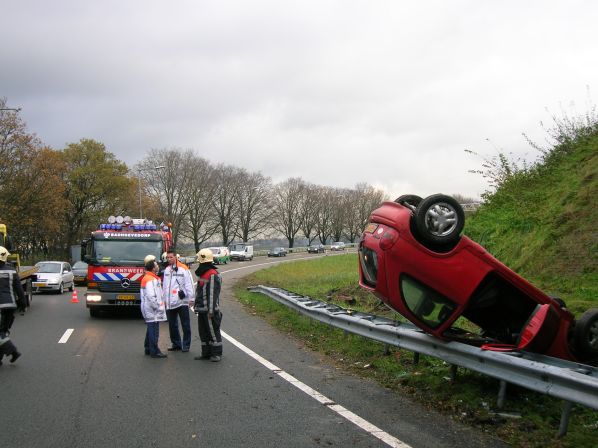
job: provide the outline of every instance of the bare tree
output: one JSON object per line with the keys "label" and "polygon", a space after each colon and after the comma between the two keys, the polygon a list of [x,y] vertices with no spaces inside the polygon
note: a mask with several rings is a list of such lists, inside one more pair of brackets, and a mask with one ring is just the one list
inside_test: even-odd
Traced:
{"label": "bare tree", "polygon": [[350,212],[351,206],[349,194],[349,189],[335,189],[337,188],[331,190],[332,198],[330,205],[331,213],[330,231],[334,241],[340,241],[345,232],[346,226],[347,216]]}
{"label": "bare tree", "polygon": [[302,196],[299,207],[300,211],[300,218],[301,220],[300,229],[310,245],[316,237],[315,230],[316,227],[318,199],[318,186],[311,184],[305,184],[304,189],[304,193]]}
{"label": "bare tree", "polygon": [[356,213],[355,219],[356,221],[355,226],[356,224],[357,235],[361,235],[365,229],[372,211],[381,205],[384,201],[389,200],[387,196],[382,190],[378,190],[366,183],[360,183],[355,186],[357,203],[355,203]]}
{"label": "bare tree", "polygon": [[300,204],[305,191],[305,183],[299,178],[291,178],[279,184],[274,188],[273,199],[273,227],[284,235],[288,242],[289,248],[294,247],[294,240],[300,228],[301,224]]}
{"label": "bare tree", "polygon": [[[190,195],[192,189],[193,167],[194,154],[192,150],[170,149],[152,149],[147,157],[136,166],[137,173],[142,181],[141,185],[147,192],[152,197],[160,204],[161,217],[172,224],[173,242],[176,246],[182,225],[189,213]],[[159,169],[156,167],[164,167]]]}
{"label": "bare tree", "polygon": [[333,218],[333,210],[335,195],[336,194],[334,189],[330,187],[318,187],[318,201],[316,219],[316,233],[321,243],[325,245],[327,240],[328,240],[332,233],[331,227]]}
{"label": "bare tree", "polygon": [[216,175],[214,169],[208,161],[200,157],[194,157],[191,168],[193,175],[190,182],[189,201],[188,213],[181,228],[181,236],[192,241],[194,245],[195,251],[199,251],[201,244],[208,240],[217,232],[220,222],[216,219],[211,200],[217,188],[216,180]]}
{"label": "bare tree", "polygon": [[233,241],[238,232],[240,223],[239,216],[239,194],[240,192],[238,179],[241,171],[238,167],[220,164],[215,171],[215,181],[216,188],[212,197],[212,205],[221,235],[223,244],[227,246]]}
{"label": "bare tree", "polygon": [[249,241],[251,237],[259,236],[271,223],[271,215],[272,213],[270,205],[271,180],[260,173],[248,173],[244,170],[240,170],[238,177],[239,185],[238,201],[239,207],[239,237],[245,242]]}

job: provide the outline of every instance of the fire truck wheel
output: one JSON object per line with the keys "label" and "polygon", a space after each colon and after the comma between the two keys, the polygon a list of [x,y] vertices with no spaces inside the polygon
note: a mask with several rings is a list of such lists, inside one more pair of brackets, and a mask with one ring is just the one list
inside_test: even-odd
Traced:
{"label": "fire truck wheel", "polygon": [[413,217],[415,236],[422,244],[432,250],[440,252],[446,251],[451,249],[457,244],[460,239],[460,234],[463,229],[465,221],[465,217],[463,209],[459,203],[452,197],[440,194],[435,194],[426,198],[417,206]]}
{"label": "fire truck wheel", "polygon": [[93,308],[89,308],[90,317],[92,317],[96,318],[100,316],[100,310],[96,309],[92,307]]}
{"label": "fire truck wheel", "polygon": [[575,347],[577,351],[583,359],[592,359],[598,357],[598,308],[594,308],[586,311],[575,323],[574,332]]}

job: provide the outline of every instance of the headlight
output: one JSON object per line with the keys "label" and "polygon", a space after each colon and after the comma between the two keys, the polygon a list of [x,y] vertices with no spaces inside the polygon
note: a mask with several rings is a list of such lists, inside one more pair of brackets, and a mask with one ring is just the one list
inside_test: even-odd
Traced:
{"label": "headlight", "polygon": [[101,300],[101,296],[99,295],[87,295],[86,297],[86,301],[91,302],[100,302]]}

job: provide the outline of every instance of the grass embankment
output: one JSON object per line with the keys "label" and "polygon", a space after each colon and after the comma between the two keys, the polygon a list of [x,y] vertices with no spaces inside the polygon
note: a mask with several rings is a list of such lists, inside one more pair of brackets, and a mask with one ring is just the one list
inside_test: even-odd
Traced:
{"label": "grass embankment", "polygon": [[345,335],[343,331],[311,320],[262,295],[248,292],[246,286],[260,284],[281,287],[318,299],[336,303],[342,306],[381,315],[398,317],[371,296],[358,288],[357,259],[355,253],[284,264],[258,272],[244,279],[238,284],[236,292],[242,303],[276,327],[301,340],[310,348],[321,353],[338,366],[361,376],[374,379],[384,386],[409,395],[426,406],[446,413],[463,422],[480,428],[516,446],[539,447],[593,447],[598,435],[598,413],[583,407],[574,407],[568,434],[563,440],[555,440],[563,402],[509,385],[506,407],[500,412],[511,413],[522,418],[501,417],[493,412],[498,394],[498,382],[482,375],[462,369],[458,371],[457,382],[449,382],[449,365],[432,357],[421,356],[419,364],[414,365],[412,353],[394,348],[386,355],[382,344],[354,335]]}

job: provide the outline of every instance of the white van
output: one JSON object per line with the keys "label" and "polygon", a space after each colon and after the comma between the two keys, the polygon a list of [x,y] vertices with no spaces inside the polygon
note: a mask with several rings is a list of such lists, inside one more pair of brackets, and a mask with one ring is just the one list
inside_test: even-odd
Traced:
{"label": "white van", "polygon": [[254,252],[253,250],[253,246],[246,243],[237,243],[230,246],[229,245],[230,257],[231,260],[241,260],[243,261],[248,260],[252,260]]}

